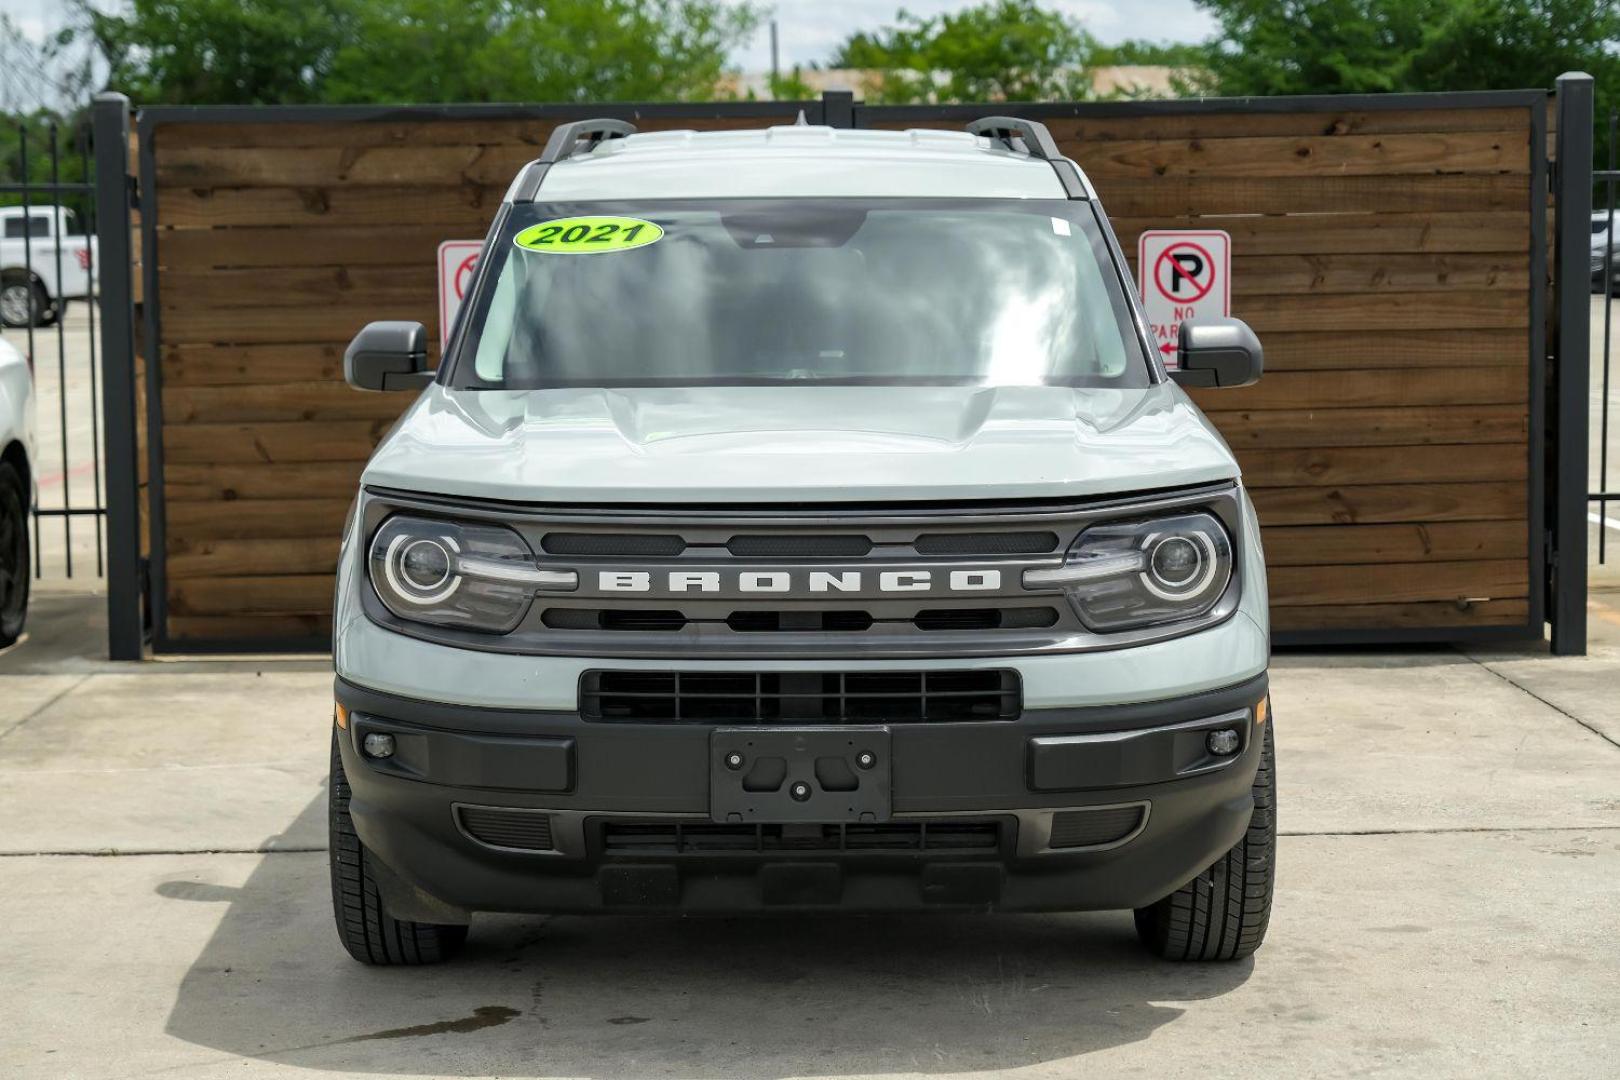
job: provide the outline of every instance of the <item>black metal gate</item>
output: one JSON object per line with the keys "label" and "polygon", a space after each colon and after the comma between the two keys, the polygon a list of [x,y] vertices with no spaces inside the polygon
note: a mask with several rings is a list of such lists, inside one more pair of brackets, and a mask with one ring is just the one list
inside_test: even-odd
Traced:
{"label": "black metal gate", "polygon": [[30,471],[34,495],[30,503],[33,576],[37,578],[105,576],[105,519],[98,327],[96,214],[90,123],[65,128],[54,122],[37,125],[21,122],[5,132],[7,150],[0,158],[0,337],[26,355],[33,373],[36,428]]}
{"label": "black metal gate", "polygon": [[1597,563],[1606,563],[1608,529],[1620,529],[1620,520],[1610,523],[1607,504],[1620,500],[1620,492],[1609,489],[1609,459],[1611,364],[1614,301],[1616,294],[1616,276],[1620,271],[1616,258],[1616,233],[1614,219],[1616,208],[1616,182],[1620,180],[1620,150],[1615,143],[1620,131],[1620,114],[1611,114],[1607,119],[1607,163],[1604,169],[1594,173],[1594,180],[1602,185],[1602,209],[1593,213],[1591,233],[1592,292],[1603,296],[1600,389],[1596,489],[1589,493],[1589,503],[1595,504],[1596,512],[1588,515],[1597,528]]}
{"label": "black metal gate", "polygon": [[[158,366],[150,363],[162,345],[157,293],[158,198],[150,130],[159,122],[311,120],[307,110],[235,110],[192,116],[190,109],[143,115],[139,178],[131,168],[129,102],[120,95],[102,95],[95,104],[96,213],[101,233],[100,331],[105,368],[100,387],[104,421],[110,654],[116,659],[140,658],[149,632],[161,637],[164,588],[163,405]],[[1530,634],[1550,622],[1555,653],[1585,652],[1588,515],[1590,256],[1586,243],[1591,239],[1593,90],[1591,77],[1576,74],[1558,80],[1556,146],[1550,170],[1545,155],[1545,95],[1531,95],[1538,115],[1529,133],[1535,153],[1527,187],[1532,292],[1542,295],[1549,276],[1556,291],[1556,305],[1533,304],[1528,337],[1531,354],[1528,394]],[[811,115],[832,126],[853,127],[875,117],[840,93],[828,96]],[[430,111],[439,117],[542,114],[543,108],[441,106]],[[149,445],[141,444],[137,419],[137,340],[149,363],[144,375]],[[144,492],[138,461],[148,454],[153,493],[148,521],[152,558],[148,565],[140,508]],[[1134,118],[1187,107],[1188,103],[1162,102],[1111,106]],[[1299,101],[1226,102],[1222,108],[1269,112],[1302,107]],[[1620,495],[1607,491],[1606,451],[1599,464],[1599,509]],[[366,119],[374,110],[322,110],[321,120]],[[1555,211],[1556,260],[1547,261],[1547,211]],[[145,280],[145,318],[136,322],[137,273]],[[132,236],[132,208],[140,209],[143,232],[138,255]],[[1374,108],[1417,107],[1442,100],[1378,101]],[[1037,115],[1060,106],[1006,106],[1008,111]],[[600,112],[621,116],[635,107],[604,106]],[[1612,191],[1620,171],[1600,173]],[[1396,630],[1381,640],[1417,640]],[[398,117],[420,119],[426,110],[405,110]],[[1324,99],[1312,100],[1317,109],[1338,107]]]}

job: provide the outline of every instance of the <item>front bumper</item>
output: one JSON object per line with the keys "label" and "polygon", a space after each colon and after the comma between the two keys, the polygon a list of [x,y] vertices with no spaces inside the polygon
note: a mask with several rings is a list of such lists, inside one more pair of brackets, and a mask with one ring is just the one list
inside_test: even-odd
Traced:
{"label": "front bumper", "polygon": [[[440,704],[380,693],[338,679],[336,697],[349,711],[348,728],[337,733],[357,832],[376,859],[386,904],[396,917],[435,922],[465,921],[472,912],[883,910],[970,908],[1035,911],[1140,908],[1174,891],[1234,845],[1248,825],[1260,748],[1254,709],[1267,690],[1264,674],[1223,689],[1143,704],[1026,710],[1018,720],[889,724],[891,820],[885,822],[736,826],[710,819],[711,724],[592,723],[571,712],[540,712]],[[1243,749],[1219,761],[1201,750],[1207,729],[1238,728]],[[379,762],[357,749],[368,733],[393,734],[397,753]]]}

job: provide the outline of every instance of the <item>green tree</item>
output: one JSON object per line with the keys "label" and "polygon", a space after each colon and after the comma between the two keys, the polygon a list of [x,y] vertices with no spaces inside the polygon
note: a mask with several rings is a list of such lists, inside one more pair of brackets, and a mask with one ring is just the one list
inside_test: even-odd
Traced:
{"label": "green tree", "polygon": [[338,49],[353,39],[357,20],[350,0],[133,0],[126,13],[102,12],[85,0],[73,0],[81,30],[92,38],[109,65],[108,85],[130,95],[139,104],[294,104],[324,101],[325,82]]}
{"label": "green tree", "polygon": [[356,37],[336,54],[329,82],[329,99],[345,101],[522,101],[691,100],[713,98],[731,48],[754,31],[758,13],[747,5],[731,6],[711,0],[370,0],[360,12]]}
{"label": "green tree", "polygon": [[1220,29],[1207,49],[1204,64],[1218,93],[1229,95],[1303,94],[1548,87],[1565,70],[1584,69],[1599,77],[1614,72],[1613,44],[1620,39],[1620,17],[1615,0],[1316,0],[1198,0],[1217,20]]}
{"label": "green tree", "polygon": [[879,103],[982,101],[1074,100],[1090,96],[1090,85],[1085,73],[1099,44],[1076,20],[1042,7],[1034,0],[991,0],[976,6],[926,19],[901,10],[894,24],[877,31],[851,34],[827,63],[831,67],[881,71],[883,84],[867,97]]}
{"label": "green tree", "polygon": [[92,37],[110,68],[108,83],[143,104],[272,104],[370,102],[637,100],[712,97],[729,50],[758,25],[754,7],[711,0],[133,0],[125,13],[102,13],[85,0],[73,0],[81,33]]}

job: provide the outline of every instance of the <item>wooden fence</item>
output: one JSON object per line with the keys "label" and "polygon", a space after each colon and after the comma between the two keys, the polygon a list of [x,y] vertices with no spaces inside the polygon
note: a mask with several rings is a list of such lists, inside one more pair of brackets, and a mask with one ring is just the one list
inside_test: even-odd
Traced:
{"label": "wooden fence", "polygon": [[[1237,452],[1264,525],[1275,625],[1288,641],[1540,634],[1540,387],[1544,355],[1547,94],[1528,93],[1293,101],[842,109],[858,127],[954,127],[992,110],[1040,118],[1093,180],[1129,254],[1144,228],[1221,227],[1232,235],[1234,314],[1251,322],[1266,346],[1267,374],[1254,388],[1196,395]],[[146,385],[153,444],[151,603],[159,648],[315,645],[328,633],[337,540],[363,462],[408,399],[350,391],[341,381],[341,351],[360,324],[379,317],[423,321],[438,342],[434,256],[441,240],[481,237],[516,169],[535,156],[555,122],[591,113],[632,117],[641,129],[757,126],[823,116],[821,103],[628,109],[448,109],[431,115],[350,110],[156,110],[141,116],[149,337],[159,353]]]}

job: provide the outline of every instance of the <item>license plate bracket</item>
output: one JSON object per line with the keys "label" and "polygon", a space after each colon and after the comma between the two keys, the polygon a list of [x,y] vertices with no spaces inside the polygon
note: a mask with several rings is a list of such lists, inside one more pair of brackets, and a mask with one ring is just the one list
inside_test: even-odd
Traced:
{"label": "license plate bracket", "polygon": [[717,823],[851,823],[888,821],[891,813],[891,781],[890,730],[883,725],[776,728],[716,728],[711,735],[710,798],[711,819]]}

